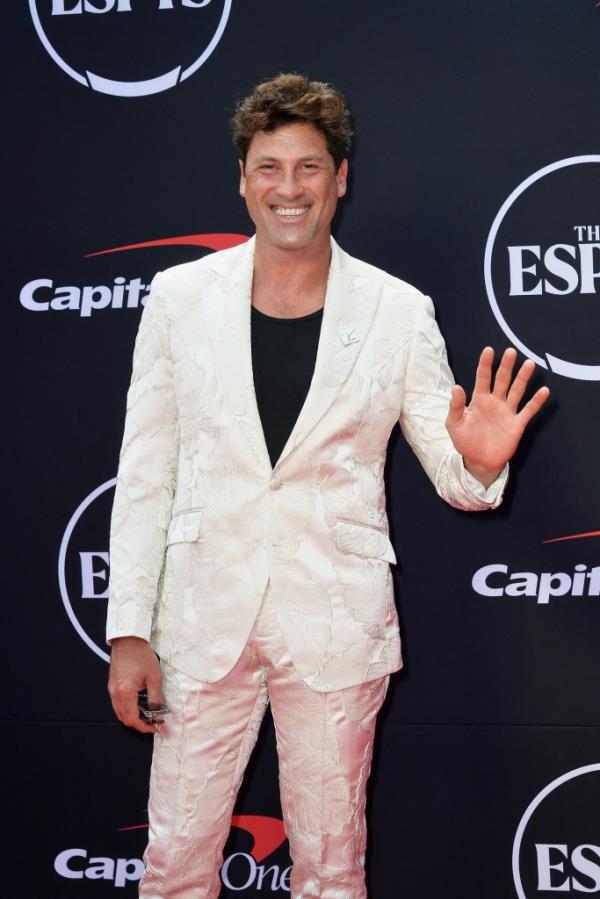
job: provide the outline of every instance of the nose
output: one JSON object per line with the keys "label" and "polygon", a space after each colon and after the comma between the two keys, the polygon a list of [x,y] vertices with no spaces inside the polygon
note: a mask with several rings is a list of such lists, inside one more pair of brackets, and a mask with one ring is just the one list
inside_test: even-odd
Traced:
{"label": "nose", "polygon": [[281,175],[279,182],[277,186],[277,191],[281,197],[287,200],[291,200],[297,198],[302,191],[302,187],[295,168],[283,169]]}

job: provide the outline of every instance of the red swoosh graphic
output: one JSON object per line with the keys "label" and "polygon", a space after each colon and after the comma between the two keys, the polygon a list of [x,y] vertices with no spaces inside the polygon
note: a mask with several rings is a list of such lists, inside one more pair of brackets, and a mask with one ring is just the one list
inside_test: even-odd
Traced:
{"label": "red swoosh graphic", "polygon": [[[250,815],[238,815],[232,817],[232,826],[246,830],[253,838],[252,855],[257,862],[261,861],[282,845],[286,838],[283,823],[281,819],[266,816]],[[119,828],[117,832],[125,832],[148,829],[149,825],[147,823]]]}
{"label": "red swoosh graphic", "polygon": [[587,532],[549,539],[544,540],[541,542],[545,544],[548,543],[561,542],[565,541],[578,539],[582,538],[599,537],[600,535],[600,531],[591,531]]}
{"label": "red swoosh graphic", "polygon": [[247,235],[232,233],[207,233],[205,234],[194,234],[135,243],[116,247],[85,254],[85,258],[137,249],[164,246],[175,246],[179,245],[204,247],[215,251],[233,247],[244,243],[249,239]]}
{"label": "red swoosh graphic", "polygon": [[286,839],[283,823],[281,819],[266,816],[246,815],[232,816],[232,825],[248,831],[254,837],[254,844],[252,850],[252,855],[258,863],[277,849]]}

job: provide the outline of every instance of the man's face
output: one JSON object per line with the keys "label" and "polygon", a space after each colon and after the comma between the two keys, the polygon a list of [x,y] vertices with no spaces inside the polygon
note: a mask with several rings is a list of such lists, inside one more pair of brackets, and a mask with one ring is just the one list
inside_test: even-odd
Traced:
{"label": "man's face", "polygon": [[256,226],[257,242],[283,249],[295,250],[329,244],[330,226],[339,198],[346,193],[347,161],[342,162],[337,172],[323,134],[309,123],[292,123],[281,126],[271,133],[257,132],[250,143],[245,166],[241,163],[240,195],[245,198],[249,214]]}

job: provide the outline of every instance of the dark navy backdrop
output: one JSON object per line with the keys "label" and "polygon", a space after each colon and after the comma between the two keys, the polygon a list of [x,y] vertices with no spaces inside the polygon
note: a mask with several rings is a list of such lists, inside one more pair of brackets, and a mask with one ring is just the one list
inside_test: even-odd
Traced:
{"label": "dark navy backdrop", "polygon": [[[7,367],[5,401],[5,655],[9,673],[0,713],[8,757],[10,851],[5,858],[4,894],[25,899],[135,895],[143,844],[150,745],[114,722],[105,688],[107,670],[101,636],[108,565],[108,514],[117,464],[133,344],[145,288],[155,271],[252,233],[237,187],[237,166],[227,127],[236,100],[258,80],[282,70],[300,70],[343,89],[353,110],[356,133],[351,189],[338,217],[335,234],[345,249],[415,284],[433,297],[457,379],[469,387],[480,346],[509,344],[489,303],[484,278],[484,254],[490,228],[505,199],[531,175],[561,160],[599,154],[600,12],[592,0],[503,3],[331,0],[209,0],[205,7],[190,2],[33,0],[5,7],[4,95],[5,261],[2,270]],[[600,698],[598,547],[598,380],[538,371],[537,380],[551,386],[553,401],[532,429],[513,467],[506,502],[494,515],[468,516],[443,505],[396,433],[388,463],[389,511],[399,562],[396,578],[407,665],[394,682],[381,720],[370,804],[369,880],[375,899],[497,899],[600,891],[600,831],[585,802],[559,785],[552,795],[563,811],[544,820],[543,800],[523,838],[513,845],[526,808],[552,780],[600,760],[598,710]],[[576,363],[592,364],[600,314],[595,304],[598,274],[600,195],[597,160],[576,162],[579,178],[568,191],[559,171],[522,197],[516,225],[508,212],[494,249],[493,277],[501,312],[524,330],[515,336],[526,343],[543,323]],[[281,843],[273,733],[268,721],[236,812],[242,816],[228,846],[225,896],[285,895],[286,845]],[[177,64],[189,67],[206,47],[220,20],[223,32],[201,67],[170,89],[128,97],[84,87],[86,68],[110,80],[156,78]],[[544,284],[544,252],[551,243],[567,245],[555,255],[578,271],[587,241],[592,291],[582,296],[560,269]],[[508,245],[541,247],[521,254],[525,296],[508,295]],[[586,347],[565,338],[586,334]],[[550,601],[538,602],[542,582]]]}

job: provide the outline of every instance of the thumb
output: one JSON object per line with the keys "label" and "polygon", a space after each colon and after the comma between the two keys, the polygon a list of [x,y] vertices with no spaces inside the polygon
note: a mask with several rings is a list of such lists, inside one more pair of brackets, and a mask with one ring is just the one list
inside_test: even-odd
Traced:
{"label": "thumb", "polygon": [[466,395],[464,389],[459,385],[455,385],[452,390],[448,414],[446,421],[446,426],[449,428],[459,423],[462,419],[464,414],[466,403]]}

